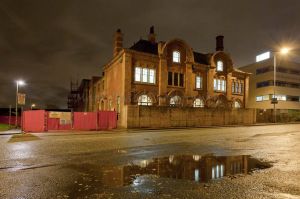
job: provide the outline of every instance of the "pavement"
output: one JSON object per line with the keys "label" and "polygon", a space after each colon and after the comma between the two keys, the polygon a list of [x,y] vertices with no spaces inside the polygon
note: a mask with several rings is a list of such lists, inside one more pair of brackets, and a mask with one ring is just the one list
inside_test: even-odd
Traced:
{"label": "pavement", "polygon": [[[300,124],[287,124],[285,125],[268,125],[239,127],[219,127],[187,129],[142,129],[102,132],[55,132],[28,134],[23,135],[16,132],[7,133],[0,136],[0,198],[275,198],[300,198]],[[220,162],[226,164],[216,169],[224,168],[224,175],[230,171],[229,162],[243,162],[233,169],[242,171],[212,180],[211,165]],[[249,170],[249,166],[254,166],[255,170]]]}

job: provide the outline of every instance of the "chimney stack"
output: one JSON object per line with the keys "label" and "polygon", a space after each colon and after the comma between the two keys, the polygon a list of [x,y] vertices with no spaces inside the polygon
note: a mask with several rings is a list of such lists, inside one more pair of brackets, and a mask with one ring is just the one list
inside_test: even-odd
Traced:
{"label": "chimney stack", "polygon": [[117,29],[117,30],[114,35],[113,51],[113,55],[114,57],[122,50],[123,46],[123,35],[121,31],[121,29]]}
{"label": "chimney stack", "polygon": [[216,51],[223,51],[224,49],[223,41],[224,37],[225,36],[220,35],[216,37]]}
{"label": "chimney stack", "polygon": [[148,37],[148,41],[152,42],[150,43],[155,43],[156,41],[156,36],[154,32],[154,26],[152,26],[151,25],[150,30]]}

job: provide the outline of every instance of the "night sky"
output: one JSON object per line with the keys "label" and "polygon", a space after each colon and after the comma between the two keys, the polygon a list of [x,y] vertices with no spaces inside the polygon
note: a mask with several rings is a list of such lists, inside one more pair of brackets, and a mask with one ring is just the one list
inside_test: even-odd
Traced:
{"label": "night sky", "polygon": [[300,42],[300,0],[294,0],[189,0],[159,0],[155,1],[131,0],[111,0],[107,1],[95,0],[0,0],[0,107],[7,107],[15,104],[15,93],[16,87],[15,80],[23,78],[28,84],[20,90],[27,93],[27,104],[35,103],[40,107],[45,105],[67,108],[67,97],[71,79],[77,80],[101,75],[101,67],[112,57],[112,42],[113,34],[117,28],[121,28],[124,35],[124,46],[128,47],[141,38],[147,38],[150,26],[154,25],[158,40],[165,41],[174,38],[182,38],[196,51],[204,53],[215,51],[215,36],[222,33],[225,37],[225,50],[230,53],[237,67],[253,62],[256,55],[269,49],[274,49],[283,44],[297,46]]}

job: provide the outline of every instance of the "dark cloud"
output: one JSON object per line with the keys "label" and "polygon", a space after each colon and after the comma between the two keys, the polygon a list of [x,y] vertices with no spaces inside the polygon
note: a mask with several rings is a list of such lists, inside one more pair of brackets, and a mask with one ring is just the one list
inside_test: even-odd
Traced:
{"label": "dark cloud", "polygon": [[220,34],[225,35],[225,48],[232,56],[237,67],[253,61],[256,54],[271,48],[275,48],[282,43],[287,43],[291,45],[297,45],[300,41],[299,35],[300,29],[300,2],[296,0],[254,0],[250,1],[230,0],[225,1],[215,0],[206,1],[198,0],[147,1],[133,0],[124,1],[114,0],[109,1],[93,0],[84,1],[80,0],[0,0],[0,98],[0,106],[4,107],[14,103],[15,97],[15,87],[14,80],[21,78],[27,81],[27,85],[21,89],[28,95],[28,102],[36,103],[41,105],[52,104],[62,107],[66,107],[69,84],[71,79],[89,78],[93,75],[100,75],[100,67],[110,59],[112,52],[112,36],[115,30],[120,27],[125,35],[124,44],[126,48],[141,37],[146,38],[149,26],[154,25],[156,30],[158,40],[166,40],[176,37],[184,39],[196,50],[202,52],[212,52],[215,47],[215,35]]}

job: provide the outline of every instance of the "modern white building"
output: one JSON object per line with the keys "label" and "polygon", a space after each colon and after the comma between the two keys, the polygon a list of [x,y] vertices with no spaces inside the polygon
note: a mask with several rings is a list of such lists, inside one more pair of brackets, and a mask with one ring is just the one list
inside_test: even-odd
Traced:
{"label": "modern white building", "polygon": [[267,52],[257,56],[256,58],[256,62],[242,67],[239,69],[253,74],[250,76],[249,91],[249,97],[246,106],[248,108],[256,108],[260,114],[272,115],[274,110],[274,104],[271,103],[274,96],[274,90],[275,88],[275,99],[276,97],[278,102],[275,106],[278,117],[283,117],[289,115],[300,119],[300,63],[296,63],[287,59],[287,57],[283,56],[276,56],[276,84],[274,89],[274,57],[271,53]]}

